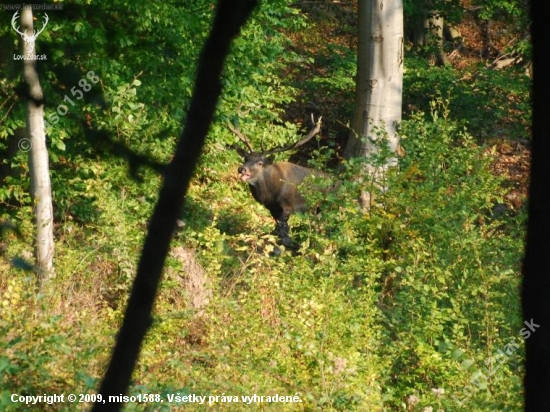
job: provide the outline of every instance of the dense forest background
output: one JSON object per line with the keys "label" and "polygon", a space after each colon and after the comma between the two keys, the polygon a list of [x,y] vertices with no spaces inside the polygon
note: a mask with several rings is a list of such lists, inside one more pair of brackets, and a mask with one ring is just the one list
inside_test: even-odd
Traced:
{"label": "dense forest background", "polygon": [[[523,250],[531,114],[527,1],[405,2],[406,39],[402,122],[399,128],[403,150],[398,169],[388,174],[387,192],[362,176],[362,159],[343,159],[353,107],[357,53],[357,5],[353,2],[276,0],[262,3],[233,45],[223,75],[223,93],[174,238],[155,309],[154,322],[146,339],[130,392],[210,396],[298,395],[302,402],[255,405],[266,410],[521,411],[524,341],[528,336],[519,302],[520,266]],[[24,129],[26,112],[20,62],[14,59],[21,41],[11,25],[14,10],[0,10],[0,254],[0,409],[25,410],[25,405],[11,402],[11,394],[95,393],[106,366],[123,313],[151,212],[157,198],[163,167],[171,158],[191,98],[198,56],[212,22],[214,3],[195,0],[184,2],[69,2],[60,10],[48,10],[49,24],[36,40],[37,53],[48,56],[37,64],[45,97],[55,224],[55,276],[40,288],[32,268],[34,230]],[[276,247],[270,214],[254,200],[235,172],[241,160],[234,148],[240,143],[225,125],[239,115],[239,125],[256,147],[284,145],[306,134],[310,112],[323,115],[322,134],[290,158],[297,163],[322,170],[341,182],[336,192],[304,191],[316,212],[291,217],[292,234],[301,244],[300,252],[271,256]],[[444,14],[448,34],[441,43],[428,29],[426,41],[419,42],[415,32],[429,9]],[[126,404],[126,410],[169,410],[185,402]],[[364,189],[378,191],[375,205],[366,214],[357,198]],[[244,410],[250,405],[218,402],[214,405],[192,405],[193,409]],[[85,404],[38,405],[43,410],[74,410],[89,407]],[[42,27],[43,11],[35,11],[35,28]],[[70,93],[76,85],[84,92],[80,100]],[[60,116],[61,103],[69,109]]]}

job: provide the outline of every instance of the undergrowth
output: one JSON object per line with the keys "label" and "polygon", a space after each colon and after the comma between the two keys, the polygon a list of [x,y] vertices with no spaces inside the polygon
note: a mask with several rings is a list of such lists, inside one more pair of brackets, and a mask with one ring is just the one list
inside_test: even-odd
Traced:
{"label": "undergrowth", "polygon": [[[360,190],[376,190],[355,178],[362,165],[349,163],[335,190],[332,180],[312,182],[315,190],[303,190],[319,212],[291,217],[292,234],[303,245],[296,256],[287,251],[278,257],[269,256],[274,247],[271,219],[227,169],[213,169],[208,180],[198,176],[191,187],[187,207],[173,244],[193,251],[207,275],[212,296],[201,317],[189,307],[182,262],[170,256],[155,310],[155,320],[143,349],[130,392],[245,396],[253,394],[298,395],[303,403],[272,406],[272,410],[421,410],[426,407],[455,411],[461,402],[470,410],[520,410],[523,348],[520,341],[519,260],[522,250],[522,214],[494,214],[495,206],[502,202],[502,180],[491,173],[491,154],[477,145],[465,129],[449,119],[444,101],[435,101],[430,119],[418,113],[400,126],[406,156],[389,176],[388,190],[378,193],[369,214],[362,211],[356,199]],[[12,276],[2,277],[1,358],[0,404],[4,410],[19,410],[20,405],[9,402],[11,393],[91,392],[97,386],[120,323],[153,197],[139,199],[144,186],[130,181],[118,186],[125,166],[119,165],[107,175],[91,172],[86,182],[96,193],[86,209],[56,227],[63,242],[58,242],[56,277],[43,292],[36,294],[34,278],[25,271],[5,268]],[[6,254],[15,256],[25,251],[32,229],[24,227],[21,239],[10,233]],[[515,338],[519,345],[497,369],[491,362]],[[483,366],[493,368],[485,381],[473,381]],[[158,177],[150,175],[147,186],[158,187]],[[247,405],[234,404],[230,410],[245,410]],[[125,410],[141,410],[145,406],[127,405]],[[169,410],[168,405],[158,405],[157,410]]]}

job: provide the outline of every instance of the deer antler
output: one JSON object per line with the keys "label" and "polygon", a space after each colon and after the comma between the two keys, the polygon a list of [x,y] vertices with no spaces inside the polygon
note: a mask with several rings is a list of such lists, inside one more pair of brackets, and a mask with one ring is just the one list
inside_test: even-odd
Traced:
{"label": "deer antler", "polygon": [[314,136],[320,132],[321,128],[322,120],[322,116],[320,116],[316,123],[312,112],[311,117],[312,124],[313,126],[308,135],[303,138],[297,142],[289,145],[278,148],[272,149],[264,152],[265,154],[269,154],[278,153],[290,150],[298,147],[304,144],[310,140]]}
{"label": "deer antler", "polygon": [[238,126],[233,126],[229,120],[228,119],[227,123],[230,130],[246,145],[249,150],[250,153],[254,152],[254,151],[251,145],[248,140],[240,131],[240,130]]}

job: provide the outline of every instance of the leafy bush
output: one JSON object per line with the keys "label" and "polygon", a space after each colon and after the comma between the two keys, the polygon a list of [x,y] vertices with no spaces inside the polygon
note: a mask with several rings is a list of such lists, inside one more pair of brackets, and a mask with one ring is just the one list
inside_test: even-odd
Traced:
{"label": "leafy bush", "polygon": [[530,99],[530,80],[519,68],[499,71],[488,68],[480,64],[465,71],[459,71],[451,66],[439,67],[430,66],[425,60],[412,56],[406,62],[404,78],[404,94],[405,112],[412,114],[418,112],[429,113],[431,101],[444,99],[449,104],[450,116],[457,123],[467,125],[470,130],[476,131],[475,135],[478,140],[484,140],[489,137],[504,137],[509,139],[528,138],[531,120]]}
{"label": "leafy bush", "polygon": [[[409,396],[415,397],[418,405],[411,409],[430,406],[450,410],[458,408],[454,397],[464,401],[467,408],[473,410],[516,410],[521,408],[521,348],[511,356],[510,361],[488,378],[487,384],[476,387],[474,393],[465,398],[463,391],[473,372],[457,361],[455,350],[459,348],[477,363],[478,369],[513,339],[518,337],[521,326],[519,299],[519,257],[522,251],[522,238],[516,236],[506,218],[494,219],[490,217],[493,206],[502,201],[501,180],[491,172],[491,153],[476,144],[471,136],[448,117],[447,104],[434,102],[432,106],[432,122],[417,114],[401,125],[404,146],[408,153],[401,163],[401,172],[395,176],[389,208],[399,217],[399,225],[394,225],[383,297],[386,357],[394,360],[386,378],[385,399],[396,408],[403,407]],[[439,389],[444,389],[444,397]]]}

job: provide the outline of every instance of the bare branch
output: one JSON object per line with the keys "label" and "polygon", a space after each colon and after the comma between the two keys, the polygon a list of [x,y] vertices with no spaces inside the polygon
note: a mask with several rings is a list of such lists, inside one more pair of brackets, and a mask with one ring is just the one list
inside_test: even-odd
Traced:
{"label": "bare branch", "polygon": [[[123,321],[108,369],[98,391],[105,399],[115,395],[125,394],[131,381],[132,373],[139,356],[142,343],[151,324],[154,301],[159,287],[163,266],[169,250],[176,221],[183,211],[184,200],[204,143],[222,89],[221,78],[224,61],[229,52],[232,39],[237,36],[240,30],[257,4],[257,0],[220,0],[217,4],[213,25],[201,52],[193,94],[183,132],[178,141],[174,157],[165,172],[162,184],[145,239],[137,271]],[[92,412],[119,411],[122,406],[122,401],[104,403],[96,402],[93,407]]]}

